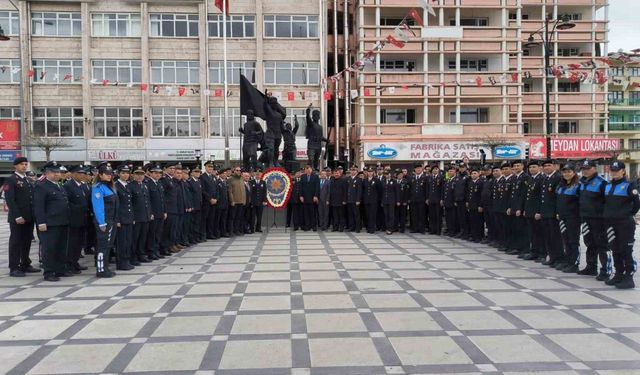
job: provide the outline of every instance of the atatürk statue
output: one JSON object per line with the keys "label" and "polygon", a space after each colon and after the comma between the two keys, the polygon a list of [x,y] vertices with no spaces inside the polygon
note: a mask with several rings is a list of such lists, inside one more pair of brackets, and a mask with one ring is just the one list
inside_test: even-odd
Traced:
{"label": "atat\u00fcrk statue", "polygon": [[280,105],[275,97],[268,97],[264,104],[264,109],[266,117],[267,129],[264,136],[264,142],[265,150],[262,151],[267,153],[266,161],[267,167],[278,166],[279,147],[282,139],[282,135],[283,121],[286,117],[286,109]]}
{"label": "atat\u00fcrk statue", "polygon": [[263,141],[264,133],[261,125],[256,121],[252,110],[247,110],[247,121],[239,130],[243,135],[243,145],[242,149],[243,153],[243,167],[247,170],[255,170],[257,166],[257,156],[258,144]]}
{"label": "atat\u00fcrk statue", "polygon": [[307,145],[307,150],[308,160],[314,169],[319,169],[319,159],[321,154],[322,142],[328,142],[326,138],[323,137],[323,130],[319,123],[320,117],[320,111],[314,110],[310,116],[312,104],[310,104],[306,110],[306,127],[305,136],[308,140]]}
{"label": "atat\u00fcrk statue", "polygon": [[296,147],[296,134],[299,128],[299,124],[296,116],[294,116],[294,127],[292,130],[291,124],[287,122],[282,131],[284,141],[283,156],[283,161],[286,168],[290,168],[290,163],[296,159],[297,148]]}

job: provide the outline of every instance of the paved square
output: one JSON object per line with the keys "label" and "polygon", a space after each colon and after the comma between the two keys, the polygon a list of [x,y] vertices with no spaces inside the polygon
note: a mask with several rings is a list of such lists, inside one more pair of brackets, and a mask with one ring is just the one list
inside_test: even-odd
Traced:
{"label": "paved square", "polygon": [[[616,374],[636,373],[640,365],[640,290],[619,291],[587,277],[559,273],[536,263],[522,261],[485,246],[447,238],[411,234],[399,235],[275,231],[206,243],[110,279],[94,279],[93,269],[55,284],[43,282],[42,277],[8,278],[7,257],[8,226],[0,224],[0,373],[24,374],[187,373],[224,375],[277,374],[294,375],[492,373]],[[36,243],[31,256],[37,261]],[[89,256],[82,261],[91,268]]]}

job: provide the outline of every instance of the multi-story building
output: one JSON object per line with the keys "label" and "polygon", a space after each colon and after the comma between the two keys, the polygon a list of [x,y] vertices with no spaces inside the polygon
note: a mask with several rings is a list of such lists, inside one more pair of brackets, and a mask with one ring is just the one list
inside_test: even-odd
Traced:
{"label": "multi-story building", "polygon": [[[120,0],[78,0],[52,1],[0,0],[0,25],[10,41],[0,41],[0,119],[14,119],[22,122],[23,152],[38,164],[46,159],[45,145],[63,139],[63,146],[50,147],[50,158],[65,163],[107,160],[159,161],[168,160],[225,159],[225,132],[229,132],[229,150],[232,161],[240,158],[239,126],[244,122],[239,110],[239,75],[244,74],[261,90],[272,92],[287,109],[290,123],[297,114],[301,126],[298,135],[298,148],[302,157],[307,146],[304,137],[305,109],[310,103],[317,108],[322,106],[320,83],[324,68],[323,51],[323,16],[320,2],[316,0],[279,1],[261,0],[231,0],[227,31],[227,75],[228,91],[224,93],[223,17],[212,0],[148,1]],[[224,119],[224,95],[228,100],[228,118]],[[6,160],[17,152],[3,150]],[[10,163],[5,161],[0,166],[4,170],[10,169]]]}
{"label": "multi-story building", "polygon": [[609,72],[608,98],[609,106],[609,120],[608,127],[611,138],[621,138],[623,145],[623,151],[619,158],[629,163],[631,167],[629,171],[632,176],[636,176],[640,170],[639,168],[640,158],[640,67],[610,67]]}
{"label": "multi-story building", "polygon": [[[550,90],[550,111],[551,133],[554,137],[573,136],[583,137],[606,136],[606,85],[591,84],[591,80],[576,82],[565,75],[544,74],[544,44],[529,48],[525,47],[531,35],[535,41],[541,42],[546,19],[551,29],[554,19],[570,20],[572,28],[551,34],[550,65],[569,67],[607,54],[607,0],[450,0],[426,1],[433,6],[435,16],[429,14],[415,1],[389,0],[362,0],[357,3],[357,45],[358,57],[373,49],[376,57],[374,64],[366,66],[357,76],[359,92],[353,109],[356,139],[355,156],[362,161],[396,161],[402,163],[428,160],[479,159],[478,147],[488,149],[503,142],[510,147],[499,147],[502,156],[523,157],[526,151],[526,136],[545,135],[545,90]],[[388,43],[376,52],[374,46],[387,38],[404,19],[416,35],[407,34],[408,40],[403,47]],[[424,28],[408,15],[414,7],[424,22]],[[587,65],[578,69],[592,75],[596,70],[604,71],[605,67],[600,64],[597,70]]]}

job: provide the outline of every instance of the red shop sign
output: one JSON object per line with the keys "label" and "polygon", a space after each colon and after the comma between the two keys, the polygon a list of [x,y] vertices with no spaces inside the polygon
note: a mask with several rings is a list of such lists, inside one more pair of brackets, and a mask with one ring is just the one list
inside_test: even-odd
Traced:
{"label": "red shop sign", "polygon": [[20,150],[20,120],[0,120],[0,150]]}
{"label": "red shop sign", "polygon": [[[620,149],[620,139],[591,138],[551,138],[551,158],[592,158],[611,157],[611,152]],[[533,138],[529,140],[529,154],[531,159],[543,159],[546,157],[547,147],[545,138]]]}

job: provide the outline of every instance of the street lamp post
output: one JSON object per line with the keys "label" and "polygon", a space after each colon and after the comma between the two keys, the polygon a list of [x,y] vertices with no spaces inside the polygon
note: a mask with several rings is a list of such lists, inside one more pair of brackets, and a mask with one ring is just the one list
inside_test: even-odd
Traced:
{"label": "street lamp post", "polygon": [[[531,47],[540,45],[540,42],[535,41],[535,35],[540,35],[544,51],[544,73],[547,80],[549,79],[551,51],[551,39],[555,34],[556,30],[561,31],[571,29],[575,27],[575,24],[566,19],[551,20],[546,18],[544,27],[537,30],[529,35],[528,40],[524,47]],[[551,135],[553,131],[550,109],[550,89],[548,85],[545,86],[545,128],[546,150],[546,158],[551,159]],[[549,26],[550,22],[554,22],[551,31],[549,31]]]}

